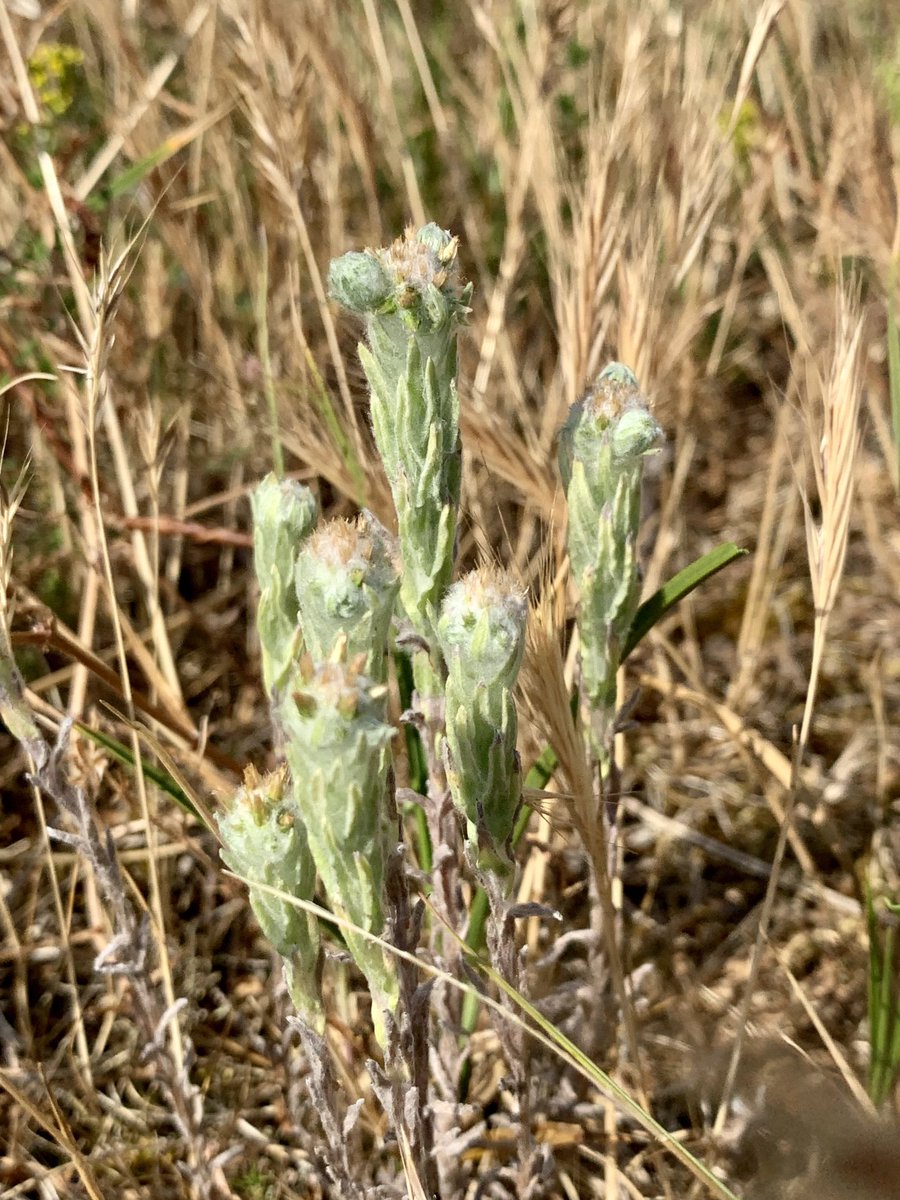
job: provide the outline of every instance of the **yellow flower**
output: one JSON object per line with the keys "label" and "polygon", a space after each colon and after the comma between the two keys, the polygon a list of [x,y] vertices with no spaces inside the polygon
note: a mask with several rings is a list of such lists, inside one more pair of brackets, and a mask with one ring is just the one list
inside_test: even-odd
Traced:
{"label": "yellow flower", "polygon": [[74,99],[76,88],[76,70],[83,65],[83,54],[76,46],[59,43],[44,43],[38,45],[28,61],[29,77],[41,104],[49,113],[56,117],[62,116],[70,107]]}

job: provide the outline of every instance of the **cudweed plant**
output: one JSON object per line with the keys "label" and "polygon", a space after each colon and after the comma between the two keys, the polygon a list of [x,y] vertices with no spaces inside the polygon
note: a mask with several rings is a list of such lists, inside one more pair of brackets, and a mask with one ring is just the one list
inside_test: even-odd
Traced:
{"label": "cudweed plant", "polygon": [[443,918],[454,927],[458,922],[456,868],[458,834],[447,819],[447,782],[443,771],[444,699],[445,669],[437,627],[441,605],[453,576],[461,476],[458,393],[456,383],[458,334],[467,316],[471,287],[460,283],[457,262],[458,240],[432,223],[417,231],[410,229],[387,248],[348,253],[333,261],[328,276],[332,297],[364,321],[367,344],[359,344],[359,354],[369,383],[373,432],[396,508],[400,559],[400,616],[407,618],[402,641],[411,649],[416,694],[408,717],[421,733],[428,766],[426,814],[431,844],[438,857],[434,898]]}
{"label": "cudweed plant", "polygon": [[[368,1062],[374,1090],[413,1153],[426,1193],[435,1194],[427,1005],[443,1003],[447,1017],[437,1053],[457,1052],[439,1076],[450,1081],[460,1064],[458,1030],[471,1028],[445,996],[435,1000],[408,960],[425,937],[436,966],[454,965],[450,951],[466,931],[472,949],[477,905],[490,899],[487,945],[508,1009],[520,978],[513,929],[518,916],[537,916],[536,906],[509,903],[515,880],[515,840],[522,827],[523,790],[514,696],[524,651],[527,611],[525,594],[508,572],[483,567],[454,582],[461,471],[456,345],[472,292],[458,278],[456,238],[429,224],[383,249],[345,255],[330,266],[331,295],[365,320],[367,342],[359,351],[370,386],[373,430],[396,506],[397,538],[366,511],[356,521],[317,522],[317,505],[309,488],[271,474],[251,497],[262,671],[281,764],[265,776],[252,767],[218,818],[225,864],[248,881],[251,906],[281,965],[311,1066],[310,1082],[331,1150],[332,1173],[345,1193],[357,1195],[346,1151],[347,1124],[339,1120],[325,1032],[323,911],[316,898],[339,920],[346,948],[367,981],[383,1066]],[[560,463],[569,505],[569,556],[579,597],[580,705],[590,750],[608,782],[616,711],[616,673],[629,649],[669,606],[733,556],[732,551],[680,574],[655,606],[638,608],[640,581],[636,551],[643,463],[662,435],[628,367],[612,363],[571,410],[560,439]],[[390,715],[391,655],[412,651],[416,689],[406,721],[426,737],[427,795],[412,794],[429,815],[431,877],[416,878],[453,936],[411,906],[394,785],[395,728]],[[56,753],[45,744],[27,708],[5,627],[0,618],[0,716],[38,764],[34,778],[81,826],[79,838],[119,910],[120,943],[140,942],[141,932],[121,889],[115,864],[96,837],[81,796],[60,783]],[[530,1168],[529,1084],[525,1038],[502,1036],[518,1091],[522,1190]],[[896,1005],[885,984],[886,1021],[890,1069],[896,1069]],[[463,913],[460,880],[467,872],[473,904]],[[173,1074],[172,1093],[183,1108],[190,1099]]]}
{"label": "cudweed plant", "polygon": [[397,971],[366,933],[381,936],[385,930],[384,880],[386,863],[397,837],[388,788],[391,743],[396,730],[385,721],[385,689],[363,675],[364,657],[347,662],[345,643],[339,642],[330,660],[317,665],[308,653],[297,666],[290,693],[280,707],[286,754],[294,782],[294,801],[308,828],[309,842],[320,878],[335,910],[359,928],[344,931],[349,950],[368,980],[373,999],[373,1019],[379,1040],[384,1041],[384,1014],[395,1012],[398,994]]}
{"label": "cudweed plant", "polygon": [[[244,782],[220,820],[224,862],[236,873],[305,900],[313,900],[316,882],[316,866],[308,846],[306,831],[293,800],[285,766],[262,778],[253,766],[247,769]],[[270,891],[250,886],[250,901],[262,932],[282,959],[286,983],[298,1015],[309,1027],[322,1034],[325,1022],[319,987],[320,965],[320,941],[317,918]]]}
{"label": "cudweed plant", "polygon": [[[474,871],[499,896],[513,880],[512,830],[522,797],[513,693],[524,647],[525,595],[505,573],[481,570],[452,586],[461,476],[456,338],[466,316],[471,289],[458,281],[456,239],[432,224],[381,250],[347,255],[331,264],[331,295],[365,320],[367,344],[359,350],[371,391],[372,425],[397,510],[397,540],[366,512],[355,522],[335,521],[314,529],[316,506],[306,489],[270,475],[252,497],[257,575],[261,591],[257,619],[266,689],[286,764],[266,779],[251,772],[220,821],[225,861],[251,882],[251,900],[262,929],[280,955],[297,1013],[308,1030],[323,1030],[318,926],[256,882],[303,901],[312,898],[317,875],[331,909],[343,918],[346,945],[370,986],[374,1028],[394,1080],[378,1094],[401,1098],[395,1115],[407,1125],[426,1179],[430,1136],[426,1127],[427,1035],[399,1007],[401,996],[415,1003],[396,966],[377,941],[402,924],[404,884],[391,871],[399,834],[393,791],[393,727],[387,719],[387,667],[392,627],[413,651],[417,704],[428,744],[430,827],[446,862],[458,858],[460,813]],[[397,1077],[397,1030],[407,1063],[405,1078]]]}
{"label": "cudweed plant", "polygon": [[466,836],[477,871],[511,883],[513,871],[512,834],[522,795],[521,768],[516,750],[517,720],[513,692],[524,652],[527,606],[524,594],[510,575],[487,568],[473,572],[451,588],[444,600],[438,628],[444,657],[447,663],[445,760],[447,777],[454,804],[466,822]]}
{"label": "cudweed plant", "polygon": [[[400,832],[393,787],[395,730],[388,717],[388,663],[392,651],[412,651],[415,689],[407,720],[425,737],[428,795],[414,797],[428,812],[435,904],[443,919],[462,934],[458,879],[464,861],[491,899],[490,955],[505,978],[518,982],[511,943],[514,911],[507,903],[515,875],[514,831],[523,801],[514,693],[524,651],[527,608],[524,592],[507,572],[484,567],[453,583],[461,472],[456,339],[466,317],[472,287],[459,283],[456,239],[433,224],[407,233],[388,248],[347,254],[330,264],[331,296],[365,321],[366,342],[358,348],[370,388],[372,427],[394,500],[398,532],[396,540],[367,512],[356,521],[332,521],[313,531],[317,506],[308,490],[269,475],[252,497],[256,567],[261,592],[257,618],[265,683],[285,764],[265,779],[251,771],[220,822],[226,862],[251,882],[251,901],[263,931],[283,960],[290,995],[307,1030],[323,1030],[319,929],[315,918],[292,911],[288,899],[311,900],[318,876],[328,905],[345,920],[345,942],[372,993],[374,1029],[392,1076],[378,1093],[408,1131],[425,1178],[429,1175],[427,1024],[412,1018],[413,994],[384,943],[410,927],[405,875],[396,868]],[[611,756],[617,672],[637,612],[640,584],[636,553],[642,466],[662,435],[628,367],[612,363],[572,409],[560,438],[560,463],[569,505],[569,554],[579,598],[581,708],[591,752],[603,769]],[[441,930],[431,930],[431,956],[443,958]],[[527,1072],[518,1068],[522,1111],[527,1107]],[[253,884],[259,882],[283,892],[284,902]]]}
{"label": "cudweed plant", "polygon": [[630,368],[614,362],[605,368],[580,400],[571,409],[559,441],[559,463],[568,503],[568,544],[571,573],[578,593],[582,715],[592,753],[605,773],[610,758],[616,701],[616,677],[626,639],[638,609],[641,581],[636,548],[640,517],[641,486],[644,458],[658,447],[662,434]]}
{"label": "cudweed plant", "polygon": [[458,240],[432,223],[417,232],[410,230],[387,249],[346,254],[332,263],[328,279],[333,298],[364,319],[368,344],[359,345],[359,354],[370,386],[372,426],[396,507],[402,563],[400,601],[416,632],[432,650],[432,661],[439,673],[435,633],[441,602],[452,578],[461,475],[458,396],[456,384],[458,331],[468,312],[471,285],[460,287],[456,260]]}
{"label": "cudweed plant", "polygon": [[271,473],[257,487],[251,497],[253,520],[255,570],[260,589],[257,613],[257,625],[260,641],[263,678],[267,694],[270,698],[283,684],[297,650],[295,643],[299,632],[298,617],[299,607],[294,576],[298,556],[303,543],[315,527],[318,512],[315,498],[307,487],[293,481],[279,479]]}

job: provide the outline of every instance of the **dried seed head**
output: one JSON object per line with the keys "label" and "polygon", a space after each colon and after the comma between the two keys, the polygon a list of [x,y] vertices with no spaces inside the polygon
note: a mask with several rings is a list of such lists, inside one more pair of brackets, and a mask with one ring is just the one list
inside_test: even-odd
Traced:
{"label": "dried seed head", "polygon": [[262,775],[254,765],[245,766],[242,785],[225,804],[229,809],[242,805],[254,814],[255,819],[264,820],[273,809],[280,805],[283,800],[287,778],[287,767],[282,765],[271,773]]}

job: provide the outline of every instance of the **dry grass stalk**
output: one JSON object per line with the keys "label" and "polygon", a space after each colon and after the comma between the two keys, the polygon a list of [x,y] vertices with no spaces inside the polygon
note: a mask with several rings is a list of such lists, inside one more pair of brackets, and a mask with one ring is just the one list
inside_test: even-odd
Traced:
{"label": "dry grass stalk", "polygon": [[839,290],[836,317],[835,343],[828,377],[821,390],[821,413],[817,413],[808,395],[804,414],[820,512],[818,522],[814,516],[808,498],[803,495],[807,548],[816,622],[809,692],[799,739],[802,747],[807,744],[818,679],[829,621],[833,611],[846,557],[853,501],[858,479],[857,462],[862,434],[860,421],[864,319],[853,285]]}
{"label": "dry grass stalk", "polygon": [[822,413],[818,417],[807,394],[804,411],[821,514],[820,524],[815,523],[807,496],[803,494],[808,559],[815,609],[812,657],[802,723],[795,735],[792,759],[790,788],[761,913],[735,1040],[713,1131],[722,1132],[740,1064],[750,1010],[766,943],[785,850],[790,836],[800,782],[801,767],[806,753],[827,632],[841,578],[847,548],[852,502],[857,483],[857,459],[860,445],[861,359],[864,321],[854,286],[845,289],[842,282],[837,289],[835,331],[828,376],[822,387]]}
{"label": "dry grass stalk", "polygon": [[618,938],[619,923],[613,898],[604,810],[608,798],[596,790],[583,733],[576,725],[572,712],[560,646],[560,628],[564,607],[561,590],[546,579],[547,585],[531,615],[522,684],[526,696],[557,755],[568,785],[567,807],[590,864],[592,882],[596,889],[596,903],[592,905],[592,920],[600,926],[594,930],[602,939],[625,1033],[630,1063],[636,1075],[638,1095],[646,1101],[645,1070],[632,999],[626,981]]}

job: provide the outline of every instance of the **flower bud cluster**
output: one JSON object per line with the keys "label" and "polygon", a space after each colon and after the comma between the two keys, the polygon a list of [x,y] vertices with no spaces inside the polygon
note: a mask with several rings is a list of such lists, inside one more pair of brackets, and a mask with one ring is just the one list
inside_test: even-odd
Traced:
{"label": "flower bud cluster", "polygon": [[[640,512],[641,483],[644,457],[656,450],[662,434],[632,372],[620,363],[609,364],[571,410],[560,436],[560,467],[568,502],[568,543],[571,572],[580,597],[579,624],[582,693],[594,713],[608,713],[615,707],[615,680],[623,644],[634,618],[640,596],[640,575],[636,552]],[[606,721],[593,722],[595,733]]]}
{"label": "flower bud cluster", "polygon": [[433,640],[439,606],[452,577],[461,474],[459,406],[456,384],[458,330],[467,315],[472,285],[460,288],[456,261],[457,239],[431,223],[418,231],[410,230],[387,249],[348,254],[332,262],[328,281],[333,298],[365,318],[368,343],[358,350],[370,386],[373,431],[395,502],[402,562],[401,602],[416,631],[427,640]]}
{"label": "flower bud cluster", "polygon": [[317,519],[317,504],[310,490],[296,481],[279,479],[271,472],[257,487],[251,496],[255,569],[260,588],[260,599],[257,614],[257,625],[260,641],[263,677],[267,693],[271,698],[281,685],[295,652],[298,612],[294,575],[298,556],[304,541],[311,534]]}
{"label": "flower bud cluster", "polygon": [[398,551],[396,541],[371,513],[365,511],[356,521],[338,519],[324,524],[306,542],[298,556],[295,577],[299,621],[306,650],[318,661],[328,658],[340,636],[346,637],[348,657],[364,655],[366,674],[378,682],[385,679],[388,635],[400,581],[397,569]]}
{"label": "flower bud cluster", "polygon": [[[244,782],[219,820],[224,862],[235,873],[284,892],[287,896],[312,901],[315,892],[316,867],[308,845],[305,829],[294,804],[285,767],[263,777],[252,766],[246,769]],[[249,891],[251,905],[264,935],[283,959],[293,1002],[306,1023],[321,1032],[324,1028],[324,1015],[319,994],[320,944],[316,918],[287,900],[251,885]]]}
{"label": "flower bud cluster", "polygon": [[524,652],[527,606],[524,594],[509,574],[489,568],[474,571],[451,587],[445,598],[438,627],[442,651],[447,665],[445,758],[448,782],[454,802],[466,821],[467,837],[478,866],[509,878],[512,872],[511,839],[521,799],[521,769],[516,751],[517,721],[513,692]]}
{"label": "flower bud cluster", "polygon": [[[363,930],[381,937],[384,933],[383,886],[387,860],[399,836],[388,784],[394,728],[385,720],[385,687],[364,675],[365,655],[347,660],[345,639],[340,639],[329,660],[317,664],[308,653],[299,661],[279,713],[285,736],[285,750],[292,777],[294,803],[307,828],[309,846],[333,910]],[[372,994],[376,1032],[382,1027],[382,1011],[393,1011],[397,1000],[396,973],[380,947],[354,930],[343,932],[351,953],[368,980]]]}
{"label": "flower bud cluster", "polygon": [[[385,931],[383,899],[385,865],[398,836],[388,784],[393,729],[385,720],[387,642],[399,585],[396,541],[368,511],[354,521],[330,521],[312,533],[317,509],[310,493],[299,485],[268,476],[253,493],[254,542],[261,593],[258,622],[265,680],[288,766],[262,781],[253,771],[220,821],[224,861],[249,879],[278,888],[288,896],[311,901],[319,874],[333,910],[366,932],[380,937]],[[301,1016],[316,1028],[322,1028],[318,986],[319,934],[316,920],[289,903],[251,886],[250,899],[264,932],[283,959],[286,978]],[[376,1032],[384,1031],[384,1010],[393,1010],[397,995],[396,977],[378,945],[351,929],[344,935],[354,958],[367,977],[373,995]]]}

